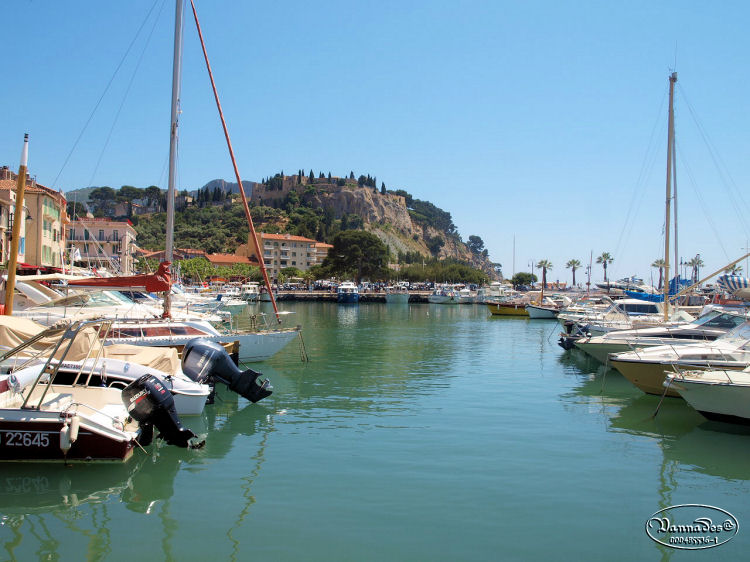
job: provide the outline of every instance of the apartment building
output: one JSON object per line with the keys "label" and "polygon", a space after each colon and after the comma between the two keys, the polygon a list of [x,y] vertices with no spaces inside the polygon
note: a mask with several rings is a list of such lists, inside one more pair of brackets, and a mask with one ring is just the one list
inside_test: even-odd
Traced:
{"label": "apartment building", "polygon": [[116,220],[105,218],[82,218],[71,222],[68,232],[68,255],[73,257],[75,264],[90,267],[104,268],[121,275],[134,275],[134,256],[136,249],[136,232],[129,220]]}

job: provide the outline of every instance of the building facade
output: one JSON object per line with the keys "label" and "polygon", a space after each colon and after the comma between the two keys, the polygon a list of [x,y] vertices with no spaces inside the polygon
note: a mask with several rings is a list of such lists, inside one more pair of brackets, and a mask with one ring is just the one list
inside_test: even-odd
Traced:
{"label": "building facade", "polygon": [[[25,188],[23,208],[21,213],[22,221],[18,246],[18,268],[45,271],[60,271],[63,265],[65,248],[64,233],[65,226],[68,222],[66,211],[67,202],[63,194],[40,184],[27,175]],[[0,255],[0,262],[7,263],[11,245],[13,223],[16,218],[16,191],[17,175],[5,166],[0,171]]]}
{"label": "building facade", "polygon": [[136,232],[129,220],[116,220],[104,218],[83,218],[71,222],[68,231],[68,254],[77,266],[104,268],[120,275],[134,275],[134,255],[136,251]]}
{"label": "building facade", "polygon": [[[288,267],[293,267],[301,271],[306,271],[319,263],[316,246],[320,243],[304,237],[287,234],[271,234],[259,232],[257,234],[260,248],[263,254],[263,260],[269,276],[273,279],[277,279],[281,270]],[[250,237],[248,243],[239,247],[236,253],[257,260],[255,249]]]}

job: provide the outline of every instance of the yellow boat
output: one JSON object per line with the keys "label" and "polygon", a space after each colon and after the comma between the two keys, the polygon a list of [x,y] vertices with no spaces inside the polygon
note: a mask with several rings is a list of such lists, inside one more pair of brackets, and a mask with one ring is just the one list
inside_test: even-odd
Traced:
{"label": "yellow boat", "polygon": [[525,309],[527,303],[516,301],[509,301],[507,302],[490,302],[486,303],[487,306],[492,315],[521,317],[529,317],[528,311]]}

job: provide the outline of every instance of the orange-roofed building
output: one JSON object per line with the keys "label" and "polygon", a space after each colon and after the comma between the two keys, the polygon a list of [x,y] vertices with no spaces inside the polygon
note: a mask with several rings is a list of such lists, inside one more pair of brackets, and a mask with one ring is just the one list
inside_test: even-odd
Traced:
{"label": "orange-roofed building", "polygon": [[[309,238],[287,234],[272,234],[259,232],[257,233],[264,261],[269,277],[276,280],[281,270],[288,267],[294,267],[301,271],[306,271],[319,263],[316,245],[320,243]],[[256,258],[256,254],[252,239],[248,236],[248,244],[242,244],[236,254]]]}
{"label": "orange-roofed building", "polygon": [[214,267],[222,266],[226,266],[230,267],[236,264],[244,264],[256,266],[258,265],[258,261],[246,256],[241,256],[234,254],[227,254],[217,253],[215,254],[206,254],[205,257]]}

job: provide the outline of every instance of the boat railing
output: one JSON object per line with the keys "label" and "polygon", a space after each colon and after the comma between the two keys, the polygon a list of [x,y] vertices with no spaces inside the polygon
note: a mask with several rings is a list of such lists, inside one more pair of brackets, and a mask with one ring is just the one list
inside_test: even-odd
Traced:
{"label": "boat railing", "polygon": [[120,431],[124,431],[125,422],[118,417],[113,416],[102,410],[85,403],[79,402],[70,402],[60,413],[61,416],[69,417],[76,414],[70,414],[69,410],[74,407],[77,409],[80,408],[86,408],[112,421],[112,427]]}
{"label": "boat railing", "polygon": [[[54,380],[78,335],[84,327],[91,326],[96,323],[103,324],[109,323],[111,325],[111,320],[98,321],[77,321],[66,327],[64,331],[57,341],[55,345],[46,350],[48,354],[47,358],[35,380],[31,385],[21,407],[23,409],[31,409],[40,410],[46,396]],[[35,406],[30,406],[29,402],[34,390],[42,380],[48,374],[47,384]],[[87,361],[91,356],[94,345],[93,341],[74,381],[74,386],[79,380]],[[95,360],[91,364],[91,371],[87,379],[87,385],[90,380],[95,365],[104,350],[99,344]],[[40,334],[52,335],[45,330]],[[62,350],[61,356],[55,356]],[[35,337],[36,341],[42,338]],[[94,341],[99,342],[98,338]]]}

